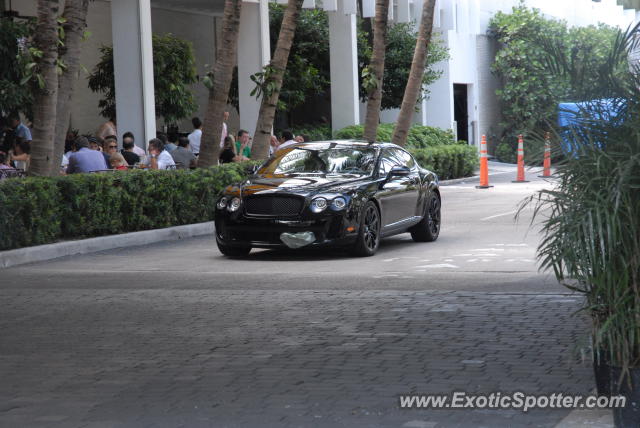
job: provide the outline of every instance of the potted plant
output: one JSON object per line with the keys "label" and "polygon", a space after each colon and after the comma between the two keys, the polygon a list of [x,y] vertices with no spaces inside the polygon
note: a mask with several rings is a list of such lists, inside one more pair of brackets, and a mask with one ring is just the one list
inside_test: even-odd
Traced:
{"label": "potted plant", "polygon": [[537,252],[543,268],[552,269],[561,283],[585,296],[584,310],[590,315],[596,374],[610,378],[611,393],[625,395],[627,399],[625,408],[613,409],[616,427],[640,427],[640,76],[637,59],[629,62],[630,55],[638,51],[639,29],[635,27],[620,35],[612,42],[608,56],[598,67],[598,79],[587,84],[581,80],[580,68],[586,65],[567,49],[557,46],[545,46],[548,56],[545,60],[549,68],[558,78],[569,79],[580,91],[582,100],[570,127],[555,135],[564,147],[564,160],[559,163],[555,174],[557,181],[553,187],[540,191],[525,202],[523,207],[531,203],[535,205],[534,218],[540,219],[543,237]]}

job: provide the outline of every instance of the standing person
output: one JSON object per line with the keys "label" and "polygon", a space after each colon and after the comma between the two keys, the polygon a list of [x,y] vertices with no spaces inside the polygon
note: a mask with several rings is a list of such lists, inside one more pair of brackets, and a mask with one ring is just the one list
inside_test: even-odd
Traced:
{"label": "standing person", "polygon": [[170,153],[172,157],[176,164],[177,169],[188,169],[196,166],[197,158],[192,152],[189,147],[189,139],[186,137],[181,137],[178,141],[178,146],[175,150]]}
{"label": "standing person", "polygon": [[127,132],[122,135],[123,141],[122,139],[124,148],[124,143],[130,140],[133,145],[133,147],[132,151],[140,157],[144,157],[146,155],[145,150],[135,144],[135,138],[132,132]]}
{"label": "standing person", "polygon": [[140,162],[140,156],[133,151],[135,144],[131,138],[123,138],[123,148],[121,153],[126,161],[129,165],[134,165]]}
{"label": "standing person", "polygon": [[150,159],[149,164],[151,169],[158,169],[160,170],[169,169],[176,166],[175,162],[171,156],[164,148],[163,142],[159,139],[156,138],[149,141],[149,149]]}
{"label": "standing person", "polygon": [[67,174],[97,171],[108,169],[103,156],[102,153],[96,150],[91,150],[88,148],[89,142],[87,138],[82,136],[76,138],[72,144],[72,153],[69,158],[69,164],[67,168]]}
{"label": "standing person", "polygon": [[298,143],[298,142],[294,140],[294,137],[291,131],[285,130],[282,134],[282,138],[284,141],[278,148],[278,150],[280,150],[287,147]]}
{"label": "standing person", "polygon": [[241,129],[238,133],[238,139],[235,144],[236,150],[237,155],[240,156],[246,160],[250,159],[251,153],[251,148],[250,144],[251,138],[248,132]]}
{"label": "standing person", "polygon": [[115,115],[109,118],[109,120],[102,124],[98,129],[96,133],[96,138],[104,139],[108,136],[113,135],[117,135],[116,120]]}
{"label": "standing person", "polygon": [[191,150],[196,156],[199,154],[201,142],[202,132],[201,127],[202,129],[202,121],[197,117],[192,118],[192,123],[194,130],[188,136],[189,141]]}
{"label": "standing person", "polygon": [[229,112],[225,110],[223,117],[223,126],[220,143],[220,148],[224,148],[224,142],[226,138],[228,135],[228,130],[227,123],[229,116]]}

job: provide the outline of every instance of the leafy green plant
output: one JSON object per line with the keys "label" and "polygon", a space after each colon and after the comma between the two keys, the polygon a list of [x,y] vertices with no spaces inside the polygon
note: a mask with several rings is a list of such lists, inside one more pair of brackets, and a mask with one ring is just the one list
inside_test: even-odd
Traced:
{"label": "leafy green plant", "polygon": [[[510,14],[499,12],[491,19],[489,34],[495,37],[499,45],[492,70],[501,81],[502,87],[495,92],[501,104],[502,118],[502,141],[515,149],[518,134],[528,135],[535,131],[543,132],[554,126],[559,102],[583,101],[586,87],[598,87],[598,69],[607,66],[607,55],[616,36],[617,30],[605,25],[569,28],[565,22],[546,18],[539,10],[521,5],[513,8]],[[545,59],[550,49],[557,50],[571,66],[571,73],[557,73]]]}
{"label": "leafy green plant", "polygon": [[416,159],[421,166],[435,172],[440,179],[449,179],[472,176],[478,165],[478,158],[477,149],[473,146],[457,144],[455,145],[443,145],[424,148],[408,148],[408,150]]}
{"label": "leafy green plant", "polygon": [[[382,85],[382,98],[381,109],[387,109],[400,108],[412,63],[417,36],[416,23],[396,23],[388,27],[385,57],[385,66]],[[371,58],[371,49],[369,45],[369,36],[365,28],[360,21],[358,40],[358,50],[360,74],[360,98],[364,101],[371,89],[379,84],[369,70],[368,65]],[[448,51],[436,33],[435,34],[429,46],[423,80],[423,90],[418,100],[420,103],[428,94],[427,86],[435,81],[441,76],[441,71],[434,70],[433,65],[450,57]]]}
{"label": "leafy green plant", "polygon": [[[452,131],[426,126],[414,125],[410,128],[407,140],[407,148],[423,148],[441,145],[459,144],[455,139]],[[335,133],[335,137],[339,139],[350,139],[363,140],[363,125],[353,125],[343,128]],[[377,133],[377,141],[384,142],[390,142],[395,124],[380,124]]]}
{"label": "leafy green plant", "polygon": [[53,178],[4,179],[0,183],[0,250],[16,248],[53,242],[60,239],[73,239],[114,234],[208,221],[213,219],[215,198],[227,184],[244,180],[246,164],[233,163],[205,169],[168,171],[130,171],[96,174],[77,174]]}
{"label": "leafy green plant", "polygon": [[29,85],[35,65],[28,48],[27,41],[32,34],[33,28],[30,24],[18,21],[13,21],[7,18],[0,18],[0,55],[3,59],[0,63],[0,116],[14,112],[21,112],[31,117],[33,97],[32,87]]}
{"label": "leafy green plant", "polygon": [[308,136],[311,141],[317,141],[330,140],[332,137],[332,133],[331,128],[327,125],[302,125],[292,128],[291,130],[294,135],[304,135]]}
{"label": "leafy green plant", "polygon": [[638,49],[639,26],[625,33],[618,32],[606,51],[607,63],[592,70],[594,79],[579,70],[579,62],[571,61],[571,52],[551,47],[544,55],[550,68],[558,77],[577,76],[579,95],[588,99],[596,95],[609,101],[604,104],[598,99],[581,104],[573,125],[555,138],[563,137],[572,142],[572,152],[556,165],[557,184],[553,188],[544,189],[525,201],[523,207],[533,203],[535,218],[541,217],[543,238],[537,250],[542,268],[552,269],[559,281],[569,288],[584,294],[586,298],[585,310],[592,318],[594,349],[604,350],[611,365],[621,367],[626,375],[629,368],[640,367],[640,221],[640,88],[640,75],[637,63],[629,63],[628,54]]}
{"label": "leafy green plant", "polygon": [[[172,125],[189,116],[198,108],[190,86],[196,82],[195,60],[191,43],[181,39],[171,34],[153,35],[153,61],[156,117],[162,117],[167,124]],[[100,49],[101,58],[89,77],[89,88],[94,92],[102,93],[103,97],[99,101],[98,105],[101,110],[101,115],[107,118],[114,117],[116,113],[115,98],[115,85],[113,63],[113,47],[103,45]]]}

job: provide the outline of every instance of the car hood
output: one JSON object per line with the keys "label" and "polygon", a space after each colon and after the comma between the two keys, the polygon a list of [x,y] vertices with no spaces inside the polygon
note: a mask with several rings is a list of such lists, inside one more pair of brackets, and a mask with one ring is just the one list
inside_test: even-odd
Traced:
{"label": "car hood", "polygon": [[293,174],[291,175],[257,176],[251,177],[242,184],[241,192],[243,197],[258,194],[284,193],[295,194],[305,196],[314,194],[332,192],[343,192],[348,191],[371,178],[354,175],[314,174]]}

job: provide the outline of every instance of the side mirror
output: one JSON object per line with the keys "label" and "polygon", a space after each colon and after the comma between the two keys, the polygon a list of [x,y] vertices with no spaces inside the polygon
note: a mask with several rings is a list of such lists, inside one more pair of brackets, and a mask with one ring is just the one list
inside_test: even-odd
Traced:
{"label": "side mirror", "polygon": [[411,170],[407,167],[403,166],[394,166],[390,171],[387,178],[390,179],[394,177],[403,177],[407,176],[411,174]]}
{"label": "side mirror", "polygon": [[258,165],[253,165],[245,168],[245,171],[247,175],[251,175],[250,176],[255,174],[259,168]]}

